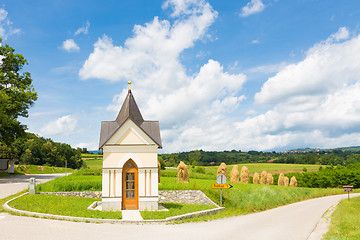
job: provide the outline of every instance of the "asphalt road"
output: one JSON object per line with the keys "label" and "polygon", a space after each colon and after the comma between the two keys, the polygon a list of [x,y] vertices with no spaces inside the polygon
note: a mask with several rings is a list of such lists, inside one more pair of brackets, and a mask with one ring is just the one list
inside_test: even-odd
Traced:
{"label": "asphalt road", "polygon": [[[32,176],[36,179],[36,183],[43,183],[54,179],[55,178],[65,176],[64,172],[59,174],[36,174],[20,175],[16,175],[8,177],[0,177],[0,199],[4,198],[11,195],[26,189],[29,187],[29,180]],[[1,230],[1,225],[0,227],[0,232]]]}
{"label": "asphalt road", "polygon": [[[328,208],[347,196],[348,195],[341,195],[319,198],[305,201],[254,214],[234,217],[208,222],[193,223],[176,225],[154,224],[99,224],[75,222],[52,220],[27,217],[14,216],[4,213],[0,213],[0,239],[13,240],[13,239],[32,240],[53,239],[51,240],[76,239],[96,240],[103,239],[109,240],[114,239],[140,239],[173,240],[212,239],[216,240],[227,239],[241,239],[250,240],[254,239],[281,240],[306,240],[315,228],[321,217]],[[360,194],[351,194],[354,196],[360,196]]]}

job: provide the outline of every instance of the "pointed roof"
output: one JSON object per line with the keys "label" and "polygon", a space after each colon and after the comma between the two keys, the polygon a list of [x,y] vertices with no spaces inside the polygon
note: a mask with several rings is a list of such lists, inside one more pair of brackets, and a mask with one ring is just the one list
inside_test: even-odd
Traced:
{"label": "pointed roof", "polygon": [[127,95],[118,115],[115,121],[119,125],[121,125],[129,118],[136,124],[139,126],[144,122],[144,120],[137,105],[134,97],[130,89],[129,89]]}
{"label": "pointed roof", "polygon": [[137,105],[134,97],[131,91],[130,86],[131,83],[129,81],[129,88],[128,93],[126,97],[118,115],[115,121],[103,121],[101,125],[101,131],[100,136],[99,149],[101,149],[106,143],[118,130],[129,118],[131,120],[142,130],[157,144],[159,148],[162,148],[160,133],[159,122],[157,121],[145,121],[142,116],[140,111]]}

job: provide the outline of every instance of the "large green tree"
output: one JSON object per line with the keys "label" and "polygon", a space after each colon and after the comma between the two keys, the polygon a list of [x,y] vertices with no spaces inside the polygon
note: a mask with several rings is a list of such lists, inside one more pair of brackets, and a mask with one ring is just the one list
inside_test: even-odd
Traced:
{"label": "large green tree", "polygon": [[26,126],[21,124],[18,120],[18,117],[28,117],[28,108],[37,100],[37,94],[33,88],[31,76],[29,72],[23,72],[21,71],[24,65],[28,63],[22,54],[15,53],[13,48],[6,44],[2,47],[2,41],[0,37],[0,141],[10,145],[13,140],[17,137],[23,135]]}

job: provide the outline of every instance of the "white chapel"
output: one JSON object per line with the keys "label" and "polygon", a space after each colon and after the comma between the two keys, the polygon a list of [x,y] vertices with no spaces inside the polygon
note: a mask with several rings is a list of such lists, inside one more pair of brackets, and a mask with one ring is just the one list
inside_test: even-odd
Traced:
{"label": "white chapel", "polygon": [[159,125],[159,121],[145,121],[142,116],[131,91],[131,82],[129,82],[129,88],[128,93],[117,117],[115,121],[102,121],[101,128],[99,149],[103,149],[102,196],[102,210],[126,210],[124,209],[154,210],[158,210],[158,169],[157,164],[158,158],[158,149],[162,148]]}

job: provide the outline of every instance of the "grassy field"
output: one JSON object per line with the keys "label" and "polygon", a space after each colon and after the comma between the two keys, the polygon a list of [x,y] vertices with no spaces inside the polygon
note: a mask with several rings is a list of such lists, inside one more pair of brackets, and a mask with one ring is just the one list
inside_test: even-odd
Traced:
{"label": "grassy field", "polygon": [[[223,190],[223,205],[227,209],[213,216],[205,216],[196,220],[206,220],[232,216],[245,214],[262,211],[284,205],[304,200],[318,197],[343,193],[343,189],[327,189],[307,188],[285,187],[269,185],[246,184],[236,183],[232,183],[233,188],[227,190]],[[214,180],[202,179],[190,179],[189,184],[175,182],[175,178],[171,177],[161,177],[161,185],[159,185],[159,190],[192,189],[198,189],[202,191],[215,202],[219,205],[219,198],[220,190],[211,188],[211,184],[216,182]]]}
{"label": "grassy field", "polygon": [[[213,216],[209,216],[201,217],[200,220],[218,218],[251,213],[261,211],[296,202],[312,198],[343,193],[343,189],[326,189],[285,187],[275,186],[234,183],[232,188],[227,190],[223,190],[223,205],[227,209]],[[38,185],[38,191],[81,191],[94,190],[101,191],[102,184],[101,169],[93,170],[81,170],[77,171],[71,175],[63,178],[59,178],[44,184]],[[163,177],[169,175],[173,175],[175,170],[171,169],[162,171],[161,183],[158,190],[201,190],[210,198],[215,202],[219,204],[219,189],[211,189],[211,184],[216,182],[216,174],[212,173],[213,169],[205,169],[205,173],[199,173],[195,172],[189,176],[204,177],[202,178],[190,178],[190,183],[178,183],[175,177]],[[276,165],[271,169],[279,169]],[[191,171],[199,171],[195,169]]]}
{"label": "grassy field", "polygon": [[[21,174],[40,174],[59,173],[65,173],[65,168],[59,167],[44,166],[32,165],[15,165],[15,171]],[[68,168],[67,167],[67,172],[69,173],[74,171],[74,169]]]}
{"label": "grassy field", "polygon": [[26,195],[15,200],[10,203],[9,205],[17,209],[50,214],[69,216],[90,218],[109,219],[122,219],[121,211],[112,212],[106,211],[90,210],[86,209],[95,201],[99,201],[102,199],[87,198],[64,196],[34,194],[32,195]]}
{"label": "grassy field", "polygon": [[215,206],[198,205],[194,204],[188,204],[168,203],[162,203],[163,206],[169,210],[167,211],[141,211],[141,216],[142,216],[144,220],[155,219],[165,219],[172,216],[182,215],[183,214],[195,212],[215,208]]}
{"label": "grassy field", "polygon": [[95,169],[102,168],[103,161],[103,155],[89,154],[81,154],[82,160],[85,161],[87,167],[91,169]]}
{"label": "grassy field", "polygon": [[[14,172],[14,174],[4,173],[0,173],[0,177],[5,177],[14,175],[33,174],[40,174],[59,173],[65,173],[65,168],[59,167],[44,166],[34,165],[15,165]],[[74,171],[74,169],[68,168],[67,167],[67,172],[69,173]]]}
{"label": "grassy field", "polygon": [[[284,173],[298,172],[302,172],[305,167],[309,171],[318,171],[320,166],[324,167],[326,166],[319,165],[287,164],[265,163],[250,163],[246,164],[238,164],[239,172],[243,166],[248,166],[250,177],[256,172],[260,173],[265,170],[269,173],[275,174]],[[188,168],[189,172],[191,178],[202,179],[216,179],[216,177],[218,166],[211,166],[203,167],[199,166],[194,168],[190,167]],[[178,171],[174,168],[175,169],[168,169],[161,171],[161,175],[165,177],[176,177]],[[228,177],[234,165],[227,166],[228,172]]]}
{"label": "grassy field", "polygon": [[67,191],[101,191],[102,187],[102,176],[101,178],[102,169],[98,169],[92,170],[88,169],[76,170],[73,174],[66,177],[61,178],[57,178],[53,180],[46,183],[40,184],[36,186],[36,191],[48,192]]}
{"label": "grassy field", "polygon": [[360,239],[360,219],[359,215],[360,209],[360,197],[356,197],[351,199],[350,200],[346,199],[340,202],[335,211],[332,215],[330,228],[328,232],[323,239],[333,240],[338,239],[345,239],[349,240],[356,239]]}

